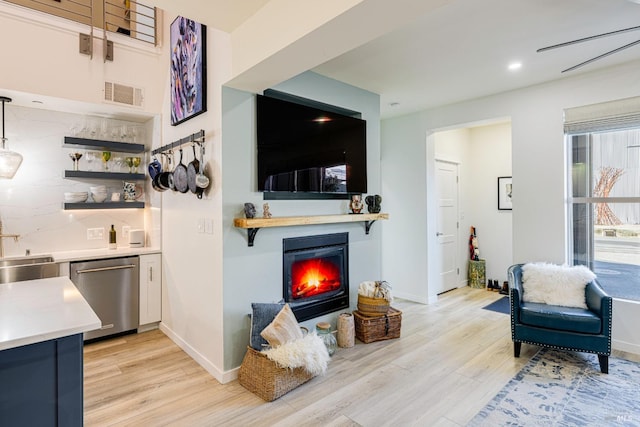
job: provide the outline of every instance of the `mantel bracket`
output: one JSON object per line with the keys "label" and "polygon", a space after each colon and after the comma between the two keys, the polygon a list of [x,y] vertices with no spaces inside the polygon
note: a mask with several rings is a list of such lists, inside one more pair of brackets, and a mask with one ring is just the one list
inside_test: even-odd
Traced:
{"label": "mantel bracket", "polygon": [[376,220],[373,220],[369,221],[365,221],[365,231],[366,235],[369,235],[369,232],[371,227]]}
{"label": "mantel bracket", "polygon": [[247,229],[248,237],[248,245],[249,247],[253,247],[254,245],[254,240],[257,233],[260,229],[261,228],[249,228]]}

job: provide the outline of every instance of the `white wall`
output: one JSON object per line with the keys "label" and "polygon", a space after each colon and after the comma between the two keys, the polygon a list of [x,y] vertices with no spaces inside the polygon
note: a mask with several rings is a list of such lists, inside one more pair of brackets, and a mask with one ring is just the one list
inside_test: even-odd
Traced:
{"label": "white wall", "polygon": [[[562,263],[566,260],[565,175],[565,157],[563,133],[563,109],[571,107],[636,96],[640,93],[640,81],[637,77],[640,70],[640,61],[602,71],[570,77],[549,83],[382,121],[382,162],[383,190],[393,190],[393,198],[387,197],[389,212],[402,212],[401,224],[391,220],[384,231],[383,248],[392,248],[404,244],[412,255],[406,258],[393,254],[391,250],[384,252],[384,269],[387,280],[398,283],[406,294],[416,294],[415,288],[407,279],[425,277],[428,246],[425,237],[430,230],[428,220],[433,214],[433,206],[427,206],[427,195],[430,190],[425,179],[428,165],[433,163],[434,153],[425,146],[425,140],[434,130],[456,127],[462,124],[504,117],[512,117],[512,170],[514,193],[512,217],[513,231],[513,262],[542,261]],[[403,209],[402,200],[415,200],[416,209]]]}
{"label": "white wall", "polygon": [[[257,233],[253,247],[247,247],[247,230],[233,228],[233,217],[244,217],[243,204],[250,201],[258,207],[258,215],[262,214],[262,194],[256,191],[255,95],[225,87],[223,127],[225,136],[223,148],[224,167],[222,181],[224,197],[223,217],[224,249],[224,329],[225,369],[232,369],[240,364],[249,341],[249,321],[247,316],[251,311],[251,302],[274,302],[282,299],[282,238],[340,232],[349,232],[350,295],[351,309],[355,308],[357,297],[357,285],[363,280],[379,280],[381,276],[381,233],[389,221],[380,221],[374,224],[369,235],[365,234],[364,225],[359,223],[273,228],[262,229]],[[368,189],[370,194],[382,194],[382,208],[385,212],[385,197],[380,191],[379,99],[377,95],[309,72],[278,85],[275,89],[310,99],[360,112],[367,123],[367,149]],[[348,212],[348,200],[269,200],[270,212],[275,216],[339,214]],[[317,321],[328,320],[335,326],[337,313],[303,322],[312,329]]]}
{"label": "white wall", "polygon": [[[222,237],[223,233],[222,200],[223,193],[222,182],[222,85],[230,77],[230,46],[229,35],[208,27],[207,34],[207,111],[176,126],[170,126],[169,64],[167,60],[164,84],[163,117],[163,139],[157,142],[157,146],[171,143],[201,130],[205,130],[205,172],[212,182],[200,200],[193,194],[168,191],[162,193],[163,286],[162,330],[218,380],[224,383],[223,335]],[[184,147],[185,164],[194,157],[189,145]],[[198,224],[202,220],[205,224],[205,233],[198,232]],[[167,34],[172,16],[165,20],[164,24]],[[228,165],[239,160],[229,159]],[[228,144],[235,143],[231,139]]]}
{"label": "white wall", "polygon": [[487,280],[491,279],[498,280],[500,285],[507,280],[507,269],[512,263],[512,210],[497,210],[497,177],[511,176],[511,128],[510,123],[496,125],[475,127],[470,129],[470,151],[469,155],[471,174],[467,183],[469,187],[469,208],[467,212],[473,214],[473,217],[466,216],[466,222],[475,226],[478,238],[481,258],[486,260],[486,274]]}

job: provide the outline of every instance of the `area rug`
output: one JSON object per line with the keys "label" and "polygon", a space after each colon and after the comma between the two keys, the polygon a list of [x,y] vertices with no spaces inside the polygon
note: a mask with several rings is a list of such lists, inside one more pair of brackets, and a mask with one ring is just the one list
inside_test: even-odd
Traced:
{"label": "area rug", "polygon": [[640,426],[640,364],[626,360],[610,357],[609,362],[609,374],[600,374],[597,355],[554,350],[544,348],[540,350],[512,380],[470,421],[469,426]]}
{"label": "area rug", "polygon": [[489,310],[498,312],[506,314],[510,314],[510,301],[508,295],[501,298],[482,308]]}

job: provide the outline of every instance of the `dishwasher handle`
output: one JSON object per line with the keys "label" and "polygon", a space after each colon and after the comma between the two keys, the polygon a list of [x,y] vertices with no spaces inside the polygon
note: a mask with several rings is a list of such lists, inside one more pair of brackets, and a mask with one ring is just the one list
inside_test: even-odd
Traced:
{"label": "dishwasher handle", "polygon": [[126,264],[128,265],[114,266],[97,268],[78,270],[76,272],[77,274],[98,272],[115,270],[130,269],[136,267],[136,265],[134,264]]}

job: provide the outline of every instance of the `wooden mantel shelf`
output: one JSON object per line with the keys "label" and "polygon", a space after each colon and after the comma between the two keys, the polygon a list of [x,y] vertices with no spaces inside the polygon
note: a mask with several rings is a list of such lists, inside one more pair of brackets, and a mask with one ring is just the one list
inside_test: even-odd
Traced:
{"label": "wooden mantel shelf", "polygon": [[368,234],[373,223],[378,220],[386,220],[390,217],[388,213],[379,213],[375,214],[353,214],[331,215],[307,216],[285,217],[259,218],[234,218],[234,227],[247,229],[248,233],[248,246],[252,246],[257,232],[260,228],[275,227],[281,227],[305,225],[314,225],[336,223],[359,222],[365,222],[365,233]]}

